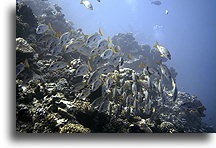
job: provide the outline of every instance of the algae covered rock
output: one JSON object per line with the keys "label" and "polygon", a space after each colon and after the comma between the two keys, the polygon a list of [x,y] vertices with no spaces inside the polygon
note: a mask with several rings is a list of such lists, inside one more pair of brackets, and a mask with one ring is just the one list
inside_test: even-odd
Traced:
{"label": "algae covered rock", "polygon": [[65,125],[60,129],[60,133],[90,133],[90,129],[89,128],[85,128],[83,125],[79,124],[74,124],[70,123]]}
{"label": "algae covered rock", "polygon": [[16,53],[17,61],[18,63],[25,60],[27,58],[33,58],[34,50],[28,43],[25,39],[21,38],[16,38]]}

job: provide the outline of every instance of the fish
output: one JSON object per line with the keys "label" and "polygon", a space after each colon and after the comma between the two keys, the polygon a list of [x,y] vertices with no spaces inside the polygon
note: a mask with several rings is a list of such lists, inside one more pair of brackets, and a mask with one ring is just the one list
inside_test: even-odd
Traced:
{"label": "fish", "polygon": [[104,34],[101,28],[99,28],[99,32],[101,36],[104,36]]}
{"label": "fish", "polygon": [[165,14],[168,15],[169,11],[167,10],[165,10]]}
{"label": "fish", "polygon": [[161,54],[161,56],[166,58],[170,60],[171,60],[171,55],[167,48],[158,44],[157,40],[154,46],[154,48],[158,49]]}
{"label": "fish", "polygon": [[[116,54],[111,57],[110,59],[109,62],[112,65],[114,66],[117,67],[118,65],[120,65],[120,62],[121,62],[120,60],[121,60],[122,57],[121,56],[116,56]],[[122,64],[122,63],[121,64]]]}
{"label": "fish", "polygon": [[90,46],[97,42],[101,39],[101,35],[100,34],[96,32],[96,33],[88,37],[86,42],[86,46]]}
{"label": "fish", "polygon": [[86,64],[82,64],[84,65],[79,66],[76,71],[75,73],[77,73],[74,75],[78,76],[81,76],[89,72],[89,69],[87,65]]}
{"label": "fish", "polygon": [[95,55],[99,54],[99,49],[97,48],[93,48],[90,53],[91,56],[95,56]]}
{"label": "fish", "polygon": [[151,4],[158,5],[158,6],[162,4],[161,1],[151,1]]}
{"label": "fish", "polygon": [[24,72],[25,64],[21,63],[17,65],[16,68],[16,78],[23,70]]}
{"label": "fish", "polygon": [[133,113],[136,115],[138,112],[138,108],[139,110],[138,106],[139,108],[138,100],[136,99],[134,99],[133,105],[132,109],[133,107]]}
{"label": "fish", "polygon": [[65,51],[63,52],[68,53],[75,51],[81,47],[84,43],[81,41],[76,41],[67,45],[66,46]]}
{"label": "fish", "polygon": [[83,4],[87,9],[92,10],[93,10],[93,7],[91,3],[87,0],[81,0],[80,3],[81,4]]}
{"label": "fish", "polygon": [[85,83],[81,82],[80,83],[76,83],[72,88],[72,92],[77,92],[84,88],[86,85]]}
{"label": "fish", "polygon": [[107,64],[103,66],[98,69],[98,73],[103,74],[104,74],[114,71],[116,68],[112,65]]}
{"label": "fish", "polygon": [[99,79],[95,81],[92,85],[91,89],[92,91],[96,91],[101,85],[102,83],[101,79]]}
{"label": "fish", "polygon": [[165,76],[167,80],[171,82],[171,77],[172,79],[170,71],[167,67],[167,66],[161,63],[160,65],[161,73]]}
{"label": "fish", "polygon": [[138,90],[137,91],[137,86],[136,82],[133,82],[132,87],[132,93],[134,97],[137,96]]}
{"label": "fish", "polygon": [[108,47],[109,41],[105,39],[101,40],[103,41],[100,41],[97,47],[100,52],[102,53],[104,49],[107,49]]}
{"label": "fish", "polygon": [[173,78],[171,79],[172,81],[172,88],[173,86],[172,93],[167,95],[172,96],[173,100],[173,102],[175,102],[177,98],[178,94],[178,91],[177,86]]}
{"label": "fish", "polygon": [[107,78],[109,79],[107,79],[105,84],[106,88],[106,89],[110,89],[114,81],[114,79],[110,77]]}
{"label": "fish", "polygon": [[59,46],[60,44],[60,46],[64,46],[68,41],[71,33],[70,32],[66,32],[63,34],[62,35],[60,38]]}
{"label": "fish", "polygon": [[59,61],[52,63],[49,68],[50,71],[51,69],[51,71],[60,69],[64,68],[69,65],[67,62]]}
{"label": "fish", "polygon": [[108,99],[105,99],[104,101],[100,106],[98,111],[104,113],[108,114],[106,113],[108,112],[110,107],[110,103]]}
{"label": "fish", "polygon": [[36,34],[42,34],[49,30],[49,26],[45,24],[40,24],[36,29]]}
{"label": "fish", "polygon": [[112,49],[108,49],[106,50],[101,54],[101,58],[104,59],[110,59],[113,54],[113,53]]}
{"label": "fish", "polygon": [[58,45],[56,46],[52,49],[52,55],[56,55],[55,56],[61,53],[61,52],[63,48],[64,47]]}
{"label": "fish", "polygon": [[90,89],[91,88],[87,87],[83,89],[79,95],[79,99],[84,99],[88,97],[91,93]]}
{"label": "fish", "polygon": [[96,71],[94,71],[91,75],[88,81],[88,85],[92,85],[100,76],[100,74]]}
{"label": "fish", "polygon": [[84,45],[80,47],[77,51],[81,54],[87,57],[91,57],[91,53],[89,52],[91,52],[91,48],[87,46]]}
{"label": "fish", "polygon": [[124,65],[124,61],[123,57],[120,57],[119,62],[119,66],[123,66]]}

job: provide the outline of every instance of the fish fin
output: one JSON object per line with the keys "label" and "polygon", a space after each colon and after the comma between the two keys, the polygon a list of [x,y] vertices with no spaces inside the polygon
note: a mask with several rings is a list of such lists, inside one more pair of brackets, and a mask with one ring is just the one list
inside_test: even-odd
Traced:
{"label": "fish fin", "polygon": [[157,65],[161,65],[162,63],[162,59],[158,62],[156,62]]}
{"label": "fish fin", "polygon": [[117,45],[115,47],[115,51],[117,52],[121,52],[120,51]]}
{"label": "fish fin", "polygon": [[144,68],[145,66],[144,62],[142,61],[139,66],[140,68]]}
{"label": "fish fin", "polygon": [[49,30],[50,30],[55,33],[54,29],[52,27],[51,23],[48,23]]}
{"label": "fish fin", "polygon": [[64,45],[63,48],[65,51],[67,47],[67,45]]}
{"label": "fish fin", "polygon": [[90,61],[88,59],[88,67],[91,72],[92,70],[92,68],[90,64]]}
{"label": "fish fin", "polygon": [[113,46],[112,48],[111,48],[114,54],[117,52],[115,50]]}
{"label": "fish fin", "polygon": [[109,36],[108,39],[109,44],[113,43],[112,42],[111,38]]}
{"label": "fish fin", "polygon": [[165,57],[165,55],[160,55],[161,57]]}
{"label": "fish fin", "polygon": [[31,68],[30,67],[29,63],[26,57],[24,64],[27,68]]}
{"label": "fish fin", "polygon": [[99,33],[102,35],[100,36],[104,36],[104,34],[101,28],[99,28]]}
{"label": "fish fin", "polygon": [[172,78],[171,77],[172,83],[172,87],[174,88],[176,84],[175,83],[174,79]]}
{"label": "fish fin", "polygon": [[83,4],[83,0],[81,0],[80,3],[81,4]]}
{"label": "fish fin", "polygon": [[154,48],[157,48],[158,44],[159,45],[157,40],[154,46]]}

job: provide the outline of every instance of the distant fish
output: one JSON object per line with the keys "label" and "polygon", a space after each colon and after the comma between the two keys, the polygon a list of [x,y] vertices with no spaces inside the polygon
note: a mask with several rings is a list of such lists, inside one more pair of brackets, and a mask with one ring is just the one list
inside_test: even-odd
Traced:
{"label": "distant fish", "polygon": [[101,58],[104,59],[110,59],[113,54],[113,53],[112,49],[108,49],[106,50],[101,54]]}
{"label": "distant fish", "polygon": [[67,32],[63,34],[62,35],[60,38],[60,43],[58,43],[62,46],[64,46],[68,41],[70,36],[70,32]]}
{"label": "distant fish", "polygon": [[16,68],[16,76],[18,76],[24,69],[25,68],[25,64],[21,63],[17,65]]}
{"label": "distant fish", "polygon": [[91,46],[93,44],[97,42],[101,39],[101,35],[100,34],[96,32],[96,33],[88,37],[86,44],[87,46]]}
{"label": "distant fish", "polygon": [[86,74],[89,70],[87,65],[82,65],[78,67],[76,71],[76,76],[80,76]]}
{"label": "distant fish", "polygon": [[100,2],[100,0],[98,0],[96,1]]}
{"label": "distant fish", "polygon": [[69,65],[68,64],[68,63],[60,61],[59,61],[52,63],[49,68],[49,70],[56,70],[61,69]]}
{"label": "distant fish", "polygon": [[91,89],[92,91],[96,91],[101,85],[102,83],[101,79],[99,79],[95,81],[92,85]]}
{"label": "distant fish", "polygon": [[168,10],[165,10],[165,11],[166,16],[169,12]]}
{"label": "distant fish", "polygon": [[80,3],[81,4],[82,4],[87,8],[90,10],[93,10],[93,7],[91,3],[87,0],[81,0]]}
{"label": "distant fish", "polygon": [[151,4],[158,5],[158,6],[162,4],[161,1],[151,1]]}
{"label": "distant fish", "polygon": [[42,34],[49,30],[49,26],[45,24],[40,24],[36,29],[36,34]]}

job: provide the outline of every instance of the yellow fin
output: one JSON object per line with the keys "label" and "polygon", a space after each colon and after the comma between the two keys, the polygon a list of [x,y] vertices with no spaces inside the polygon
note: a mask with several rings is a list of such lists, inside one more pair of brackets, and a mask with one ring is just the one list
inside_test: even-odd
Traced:
{"label": "yellow fin", "polygon": [[91,72],[92,70],[92,68],[90,64],[90,61],[88,61],[88,67]]}
{"label": "yellow fin", "polygon": [[24,63],[27,68],[30,68],[30,66],[27,59],[26,58]]}
{"label": "yellow fin", "polygon": [[158,44],[159,45],[157,41],[156,40],[156,44],[155,42],[154,48],[157,48]]}
{"label": "yellow fin", "polygon": [[160,55],[161,57],[165,57],[165,55]]}
{"label": "yellow fin", "polygon": [[109,36],[108,39],[109,44],[113,43],[112,42],[111,38]]}
{"label": "yellow fin", "polygon": [[118,77],[116,72],[114,72],[114,80],[117,82],[118,81]]}
{"label": "yellow fin", "polygon": [[132,54],[130,52],[128,55],[128,59],[131,60],[132,60]]}
{"label": "yellow fin", "polygon": [[144,62],[142,61],[139,66],[140,68],[144,68],[145,66]]}
{"label": "yellow fin", "polygon": [[102,35],[100,36],[104,36],[104,34],[101,28],[99,28],[99,33]]}
{"label": "yellow fin", "polygon": [[119,47],[117,44],[115,47],[115,51],[118,52],[120,52]]}
{"label": "yellow fin", "polygon": [[115,50],[113,46],[112,48],[111,48],[114,54],[117,52]]}
{"label": "yellow fin", "polygon": [[54,29],[52,27],[51,23],[48,23],[49,30],[50,30],[55,33]]}
{"label": "yellow fin", "polygon": [[153,107],[152,110],[153,114],[156,110],[155,107]]}
{"label": "yellow fin", "polygon": [[156,62],[156,64],[161,65],[162,64],[162,60],[158,61],[160,62]]}
{"label": "yellow fin", "polygon": [[171,81],[172,79],[172,87],[174,88],[176,84],[175,83],[174,79],[172,77]]}

